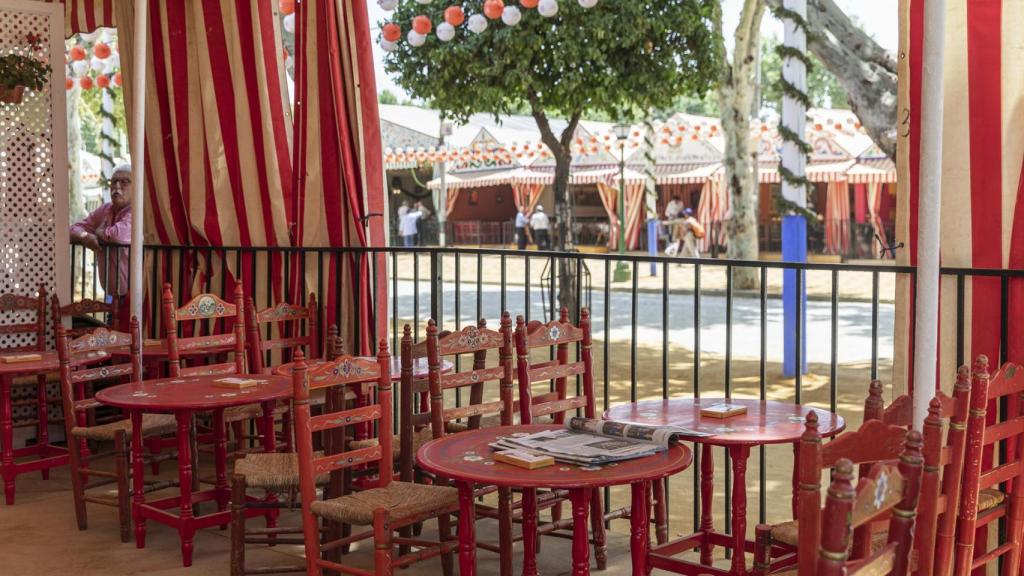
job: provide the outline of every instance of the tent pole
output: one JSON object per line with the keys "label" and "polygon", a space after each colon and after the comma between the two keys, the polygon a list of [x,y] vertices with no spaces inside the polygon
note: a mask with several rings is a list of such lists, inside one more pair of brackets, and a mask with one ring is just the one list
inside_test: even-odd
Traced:
{"label": "tent pole", "polygon": [[133,183],[134,195],[132,201],[133,219],[130,255],[130,295],[131,313],[140,321],[140,330],[145,333],[142,324],[144,319],[143,306],[145,281],[143,277],[144,209],[145,159],[145,130],[147,63],[146,59],[148,39],[148,0],[135,1],[134,24],[132,117],[131,155],[133,166]]}
{"label": "tent pole", "polygon": [[944,56],[946,0],[929,0],[924,6],[924,30],[922,76],[921,131],[921,151],[917,253],[915,339],[914,344],[913,427],[919,431],[927,414],[929,401],[934,397],[937,380],[940,267],[941,181],[944,93]]}

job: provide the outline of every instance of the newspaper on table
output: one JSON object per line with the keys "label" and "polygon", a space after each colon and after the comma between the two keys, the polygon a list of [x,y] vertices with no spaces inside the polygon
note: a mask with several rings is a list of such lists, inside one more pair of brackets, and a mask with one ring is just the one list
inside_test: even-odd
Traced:
{"label": "newspaper on table", "polygon": [[597,465],[645,457],[665,450],[682,437],[701,437],[709,434],[693,430],[669,426],[650,426],[627,424],[621,422],[574,417],[568,420],[564,428],[523,435],[514,435],[500,438],[490,445],[497,450],[517,449],[552,456],[558,462],[585,465]]}

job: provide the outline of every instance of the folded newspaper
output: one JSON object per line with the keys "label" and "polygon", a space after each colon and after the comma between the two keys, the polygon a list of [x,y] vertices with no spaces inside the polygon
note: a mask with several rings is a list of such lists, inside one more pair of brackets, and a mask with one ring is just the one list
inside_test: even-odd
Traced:
{"label": "folded newspaper", "polygon": [[618,422],[574,417],[566,422],[565,428],[550,430],[532,434],[516,434],[497,439],[490,447],[499,450],[524,450],[536,454],[549,455],[559,462],[583,465],[597,465],[643,457],[663,451],[682,437],[688,438],[709,436],[708,433],[672,426],[650,426],[627,424]]}

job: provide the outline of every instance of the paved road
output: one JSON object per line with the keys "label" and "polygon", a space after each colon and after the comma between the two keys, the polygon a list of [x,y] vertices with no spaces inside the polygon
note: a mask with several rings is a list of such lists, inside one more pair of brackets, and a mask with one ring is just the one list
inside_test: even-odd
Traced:
{"label": "paved road", "polygon": [[[838,309],[838,362],[843,363],[871,360],[871,304],[840,301]],[[737,358],[760,358],[760,303],[758,298],[735,297],[733,303],[733,355]],[[701,298],[700,336],[702,353],[726,354],[726,300],[724,296],[706,295]],[[807,310],[807,361],[826,363],[831,362],[831,306],[829,302],[810,301]],[[667,301],[669,312],[669,342],[690,350],[694,349],[694,299],[692,294],[672,294]],[[660,348],[662,344],[662,313],[665,303],[661,294],[639,293],[637,297],[638,344]],[[610,296],[610,319],[607,334],[610,341],[629,341],[631,337],[631,294],[615,291]],[[768,300],[767,319],[767,355],[769,361],[781,361],[783,353],[782,302],[776,298]],[[878,351],[880,359],[891,359],[893,354],[894,305],[879,304]],[[501,309],[501,288],[496,285],[482,285],[482,315],[494,324],[499,317]],[[462,325],[473,322],[477,312],[476,284],[465,284],[462,289],[459,305]],[[413,281],[399,281],[398,286],[398,312],[401,319],[413,318],[415,286]],[[604,295],[595,289],[591,305],[595,338],[605,338]],[[444,326],[453,326],[456,312],[454,283],[445,283],[443,304]],[[522,313],[526,307],[523,287],[508,287],[505,294],[506,306],[513,314]],[[418,305],[421,331],[430,315],[430,285],[424,281],[419,284],[420,293]],[[545,318],[541,287],[532,287],[530,294],[530,318]]]}

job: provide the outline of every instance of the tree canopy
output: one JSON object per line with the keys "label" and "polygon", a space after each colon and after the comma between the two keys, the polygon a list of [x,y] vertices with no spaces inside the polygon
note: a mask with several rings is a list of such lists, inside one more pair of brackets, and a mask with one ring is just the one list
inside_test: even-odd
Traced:
{"label": "tree canopy", "polygon": [[[516,26],[506,26],[499,20],[491,20],[485,32],[476,35],[460,25],[454,39],[446,44],[431,34],[422,47],[412,47],[403,38],[385,60],[386,69],[412,96],[426,100],[458,120],[480,112],[502,115],[521,110],[525,104],[546,114],[570,117],[585,112],[601,113],[613,118],[634,116],[633,110],[668,107],[678,94],[703,94],[717,77],[718,58],[713,45],[712,9],[719,0],[635,0],[603,3],[586,10],[574,2],[562,2],[555,18],[544,18],[535,10],[523,9],[522,21]],[[442,23],[444,9],[464,2],[440,1],[425,5],[403,1],[392,15],[406,34],[415,15],[427,15],[435,25]]]}
{"label": "tree canopy", "polygon": [[[807,74],[807,93],[813,107],[820,108],[849,109],[847,93],[838,78],[829,71],[814,54],[810,53],[808,57],[812,65]],[[782,77],[782,60],[777,50],[780,41],[774,37],[768,37],[761,45],[761,105],[781,113],[782,92],[777,80]]]}

